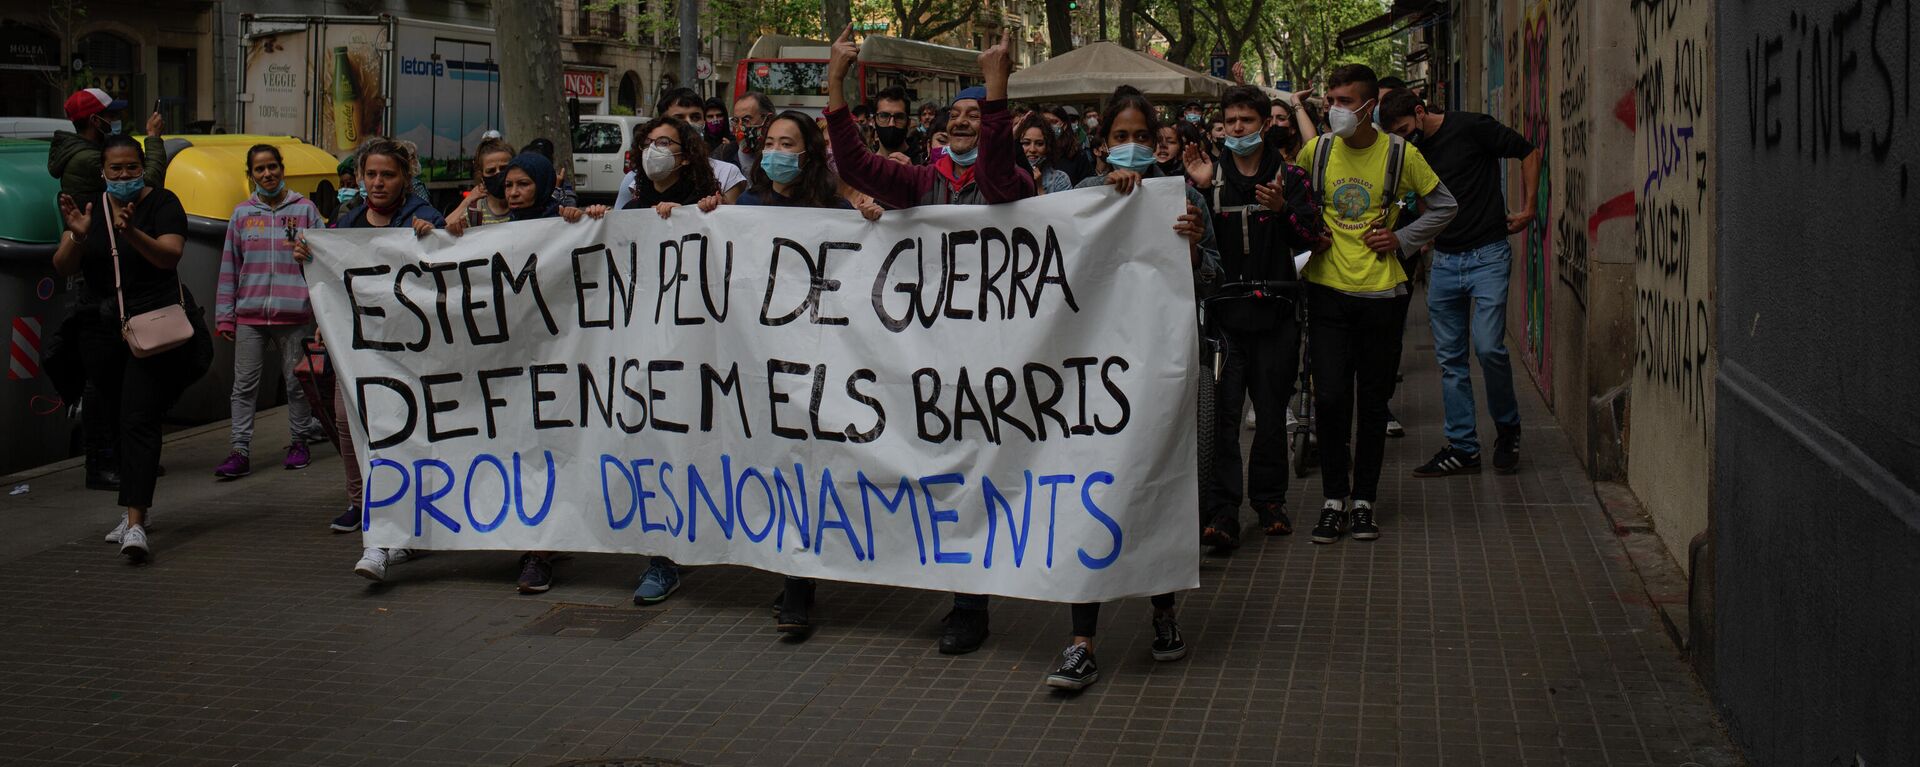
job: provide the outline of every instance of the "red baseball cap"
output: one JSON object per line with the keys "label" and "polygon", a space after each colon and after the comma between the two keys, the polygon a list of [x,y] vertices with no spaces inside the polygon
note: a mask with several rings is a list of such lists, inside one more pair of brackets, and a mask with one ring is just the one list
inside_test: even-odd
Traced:
{"label": "red baseball cap", "polygon": [[71,121],[80,121],[102,112],[123,110],[127,107],[125,100],[117,100],[103,90],[96,88],[87,88],[75,92],[66,101],[64,107],[67,118]]}

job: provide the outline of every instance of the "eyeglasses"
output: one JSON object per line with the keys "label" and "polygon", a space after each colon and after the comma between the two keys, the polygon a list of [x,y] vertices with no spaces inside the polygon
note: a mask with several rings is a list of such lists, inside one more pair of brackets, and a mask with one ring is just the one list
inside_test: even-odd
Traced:
{"label": "eyeglasses", "polygon": [[661,137],[648,139],[644,141],[645,144],[655,147],[670,149],[680,145],[680,142],[670,137],[662,136]]}
{"label": "eyeglasses", "polygon": [[873,119],[876,124],[885,125],[904,123],[911,119],[909,114],[902,112],[877,112],[873,114]]}
{"label": "eyeglasses", "polygon": [[755,115],[738,116],[731,119],[731,121],[734,125],[748,127],[755,127],[768,113],[753,114]]}

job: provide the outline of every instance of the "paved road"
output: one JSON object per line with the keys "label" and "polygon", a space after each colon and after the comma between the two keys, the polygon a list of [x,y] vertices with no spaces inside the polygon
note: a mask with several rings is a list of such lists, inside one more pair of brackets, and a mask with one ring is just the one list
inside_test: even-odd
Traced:
{"label": "paved road", "polygon": [[[703,764],[848,764],[1719,765],[1738,764],[1698,685],[1664,635],[1566,442],[1530,386],[1523,386],[1527,460],[1520,475],[1413,480],[1407,472],[1439,447],[1437,374],[1417,316],[1397,410],[1413,434],[1390,444],[1379,542],[1312,546],[1304,535],[1255,541],[1232,558],[1203,558],[1202,588],[1181,598],[1182,622],[1194,651],[1186,661],[1159,665],[1148,659],[1148,605],[1133,599],[1103,614],[1102,683],[1077,698],[1049,693],[1040,678],[1068,635],[1065,607],[999,599],[992,638],[982,652],[955,658],[934,652],[945,596],[902,589],[822,584],[821,631],[803,646],[778,641],[765,606],[778,584],[773,575],[736,568],[702,568],[666,606],[640,609],[629,604],[640,558],[591,555],[560,564],[555,590],[537,598],[514,593],[515,554],[444,553],[394,568],[390,585],[372,586],[350,573],[359,537],[329,535],[323,524],[341,508],[339,461],[329,453],[304,472],[267,471],[227,484],[208,476],[226,448],[223,428],[186,434],[168,445],[153,534],[156,562],[133,569],[98,538],[118,517],[110,495],[81,491],[78,469],[32,478],[27,494],[0,498],[0,651],[0,761],[14,765],[549,765],[569,760],[658,759]],[[645,622],[622,639],[522,634],[541,617],[569,605],[598,606],[598,617]],[[284,417],[277,410],[261,416],[262,463],[285,436]],[[1317,476],[1293,487],[1293,509],[1317,507]]]}

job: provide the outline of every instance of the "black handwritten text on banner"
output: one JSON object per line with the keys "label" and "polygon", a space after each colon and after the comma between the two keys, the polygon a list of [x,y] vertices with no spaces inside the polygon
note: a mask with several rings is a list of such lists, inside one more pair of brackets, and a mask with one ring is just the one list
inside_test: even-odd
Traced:
{"label": "black handwritten text on banner", "polygon": [[724,206],[709,215],[682,208],[665,222],[649,211],[616,212],[597,222],[536,221],[416,238],[408,229],[310,232],[312,299],[350,407],[363,463],[367,545],[431,548],[627,552],[666,555],[686,564],[731,563],[802,576],[1065,601],[1089,601],[1197,586],[1193,299],[1186,245],[1171,229],[1182,203],[1178,183],[1150,183],[1126,198],[1104,188],[997,206],[943,206],[892,212],[872,223],[849,211]]}

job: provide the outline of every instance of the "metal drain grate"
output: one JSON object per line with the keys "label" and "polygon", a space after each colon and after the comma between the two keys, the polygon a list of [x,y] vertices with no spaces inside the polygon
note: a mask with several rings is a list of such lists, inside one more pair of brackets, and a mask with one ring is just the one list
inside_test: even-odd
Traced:
{"label": "metal drain grate", "polygon": [[[651,611],[594,605],[560,604],[515,633],[520,636],[553,636],[577,638],[620,640],[632,635],[658,615],[660,611]],[[640,760],[631,764],[678,764],[670,762]],[[605,762],[610,765],[625,762]]]}
{"label": "metal drain grate", "polygon": [[626,758],[578,760],[556,763],[550,767],[697,767],[690,763],[668,759],[661,759],[642,757]]}

